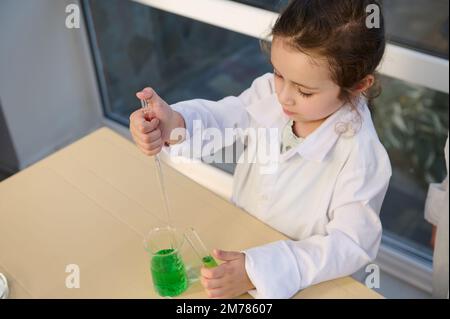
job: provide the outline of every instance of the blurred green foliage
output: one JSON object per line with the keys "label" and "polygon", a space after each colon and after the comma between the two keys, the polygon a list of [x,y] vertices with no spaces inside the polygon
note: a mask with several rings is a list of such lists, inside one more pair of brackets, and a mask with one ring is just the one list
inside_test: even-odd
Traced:
{"label": "blurred green foliage", "polygon": [[407,174],[412,175],[415,181],[424,189],[428,189],[428,184],[434,182],[441,182],[445,177],[446,172],[444,156],[444,147],[448,135],[449,123],[449,103],[448,94],[438,92],[391,78],[382,77],[383,94],[374,101],[373,115],[375,126],[382,142],[388,151],[393,166]]}

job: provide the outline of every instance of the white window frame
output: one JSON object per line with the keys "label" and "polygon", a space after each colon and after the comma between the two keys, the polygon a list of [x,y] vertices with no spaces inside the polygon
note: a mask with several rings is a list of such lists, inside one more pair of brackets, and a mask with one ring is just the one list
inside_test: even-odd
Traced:
{"label": "white window frame", "polygon": [[[278,17],[278,13],[227,0],[131,0],[139,3],[198,21],[263,40],[272,40],[268,36],[271,28]],[[438,57],[398,46],[393,44],[388,44],[385,57],[379,70],[380,74],[449,94],[449,61]],[[390,239],[386,238],[381,245],[376,262],[384,271],[430,294],[432,290],[432,269],[430,264],[425,261],[418,260],[401,251],[396,249],[389,243]],[[219,169],[200,162],[187,163],[185,158],[183,164],[171,159],[169,155],[163,152],[162,159],[173,168],[224,198],[230,200],[232,192],[232,176]],[[105,124],[129,136],[129,131],[111,120],[105,119]]]}
{"label": "white window frame", "polygon": [[[227,0],[133,0],[133,1],[175,14],[189,18],[259,39],[272,40],[268,36],[271,28],[280,14],[274,12]],[[392,44],[388,44],[383,62],[379,70],[380,74],[449,94],[449,61],[444,59],[420,52],[405,48]]]}

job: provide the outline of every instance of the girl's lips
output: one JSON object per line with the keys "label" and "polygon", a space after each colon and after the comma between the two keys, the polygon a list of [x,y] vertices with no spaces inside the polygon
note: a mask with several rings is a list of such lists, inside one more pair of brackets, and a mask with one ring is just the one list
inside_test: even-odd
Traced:
{"label": "girl's lips", "polygon": [[283,108],[283,111],[286,115],[291,116],[295,115],[296,113],[291,112],[286,110],[286,109]]}

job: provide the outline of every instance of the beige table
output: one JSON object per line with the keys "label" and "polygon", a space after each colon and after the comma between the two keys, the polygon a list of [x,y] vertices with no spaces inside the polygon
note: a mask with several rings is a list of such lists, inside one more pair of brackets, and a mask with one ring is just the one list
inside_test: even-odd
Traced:
{"label": "beige table", "polygon": [[[97,131],[0,183],[0,269],[9,279],[12,298],[155,298],[149,270],[149,259],[143,249],[143,238],[151,228],[163,224],[162,203],[156,178],[153,160],[141,154],[134,145],[109,129],[103,128]],[[285,238],[284,236],[171,168],[164,164],[164,171],[172,209],[173,218],[177,224],[195,227],[208,245],[228,250],[239,250]],[[297,294],[296,298],[380,298],[381,296],[351,278],[347,277],[311,287]],[[77,264],[80,270],[80,288],[70,289],[66,288],[66,267],[70,264]],[[202,298],[207,297],[197,281],[181,296],[187,298]]]}

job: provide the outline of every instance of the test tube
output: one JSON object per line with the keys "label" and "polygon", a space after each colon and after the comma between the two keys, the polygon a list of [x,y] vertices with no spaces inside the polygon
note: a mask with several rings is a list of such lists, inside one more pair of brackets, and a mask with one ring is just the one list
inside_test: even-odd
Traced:
{"label": "test tube", "polygon": [[216,261],[211,255],[203,242],[200,238],[198,234],[193,228],[189,228],[185,233],[185,237],[192,247],[197,255],[201,260],[201,261],[206,268],[213,268],[217,266],[219,266],[218,265]]}

